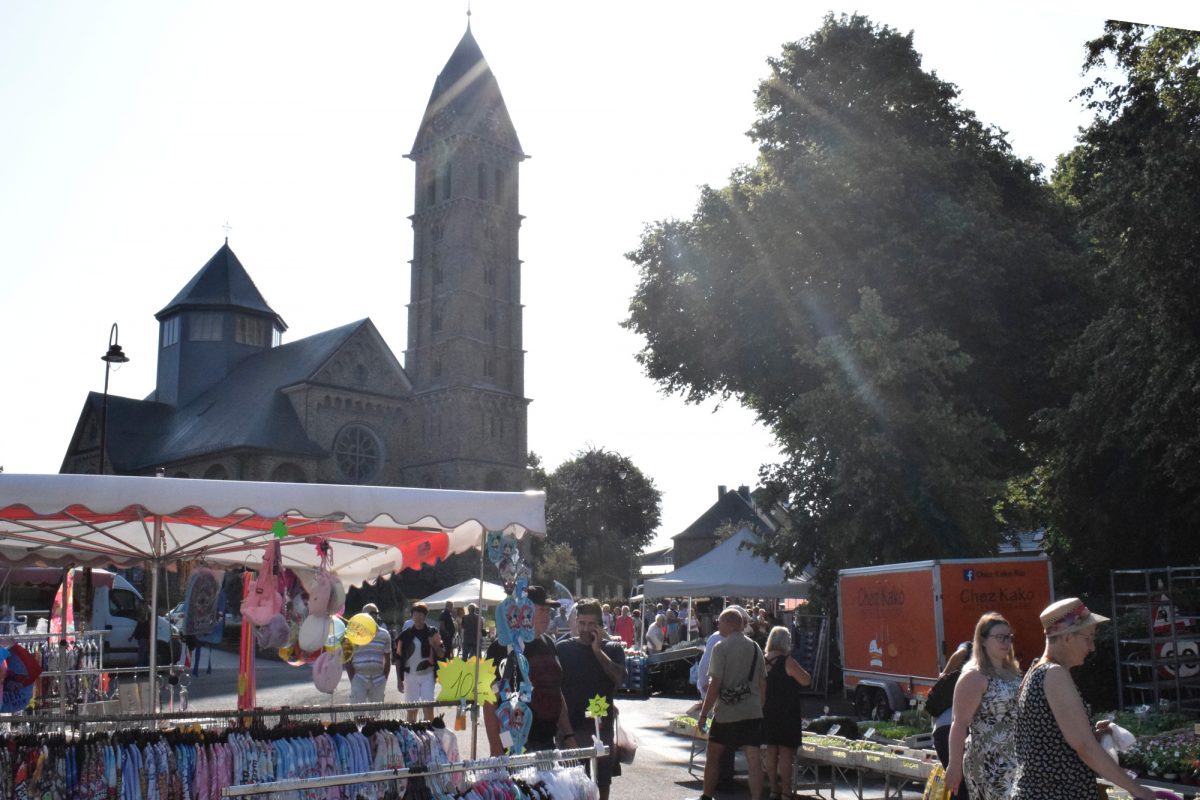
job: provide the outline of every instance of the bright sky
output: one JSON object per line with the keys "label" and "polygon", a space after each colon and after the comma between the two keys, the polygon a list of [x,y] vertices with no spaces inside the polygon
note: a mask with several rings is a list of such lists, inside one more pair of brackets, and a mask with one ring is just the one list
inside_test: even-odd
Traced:
{"label": "bright sky", "polygon": [[[0,464],[10,473],[57,472],[87,391],[102,389],[109,326],[115,321],[130,362],[111,375],[110,393],[142,398],[154,389],[157,324],[153,318],[220,246],[229,222],[231,245],[270,304],[289,324],[285,342],[369,316],[400,358],[405,348],[414,167],[406,158],[436,76],[465,30],[464,2],[404,0],[336,4],[275,0],[150,3],[0,0],[0,313],[9,376],[0,395]],[[826,11],[856,11],[914,35],[926,66],[960,87],[965,105],[1009,133],[1016,152],[1047,164],[1069,147],[1085,116],[1071,98],[1081,85],[1082,45],[1108,17],[1200,28],[1200,5],[1181,2],[1012,2],[977,13],[982,4],[866,0],[843,8],[797,0],[612,0],[606,3],[473,0],[472,29],[498,80],[529,160],[521,167],[523,290],[530,448],[551,468],[593,444],[628,455],[664,491],[663,543],[709,507],[717,485],[755,484],[759,465],[774,458],[771,436],[739,407],[692,406],[658,393],[632,359],[641,341],[618,327],[636,283],[625,257],[648,222],[691,213],[701,183],[721,184],[735,166],[752,160],[753,90],[782,44],[814,32]]]}

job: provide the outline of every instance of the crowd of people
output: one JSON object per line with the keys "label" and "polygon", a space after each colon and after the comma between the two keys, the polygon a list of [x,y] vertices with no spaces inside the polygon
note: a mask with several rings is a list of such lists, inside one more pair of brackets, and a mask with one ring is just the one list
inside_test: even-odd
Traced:
{"label": "crowd of people", "polygon": [[[1070,800],[1094,796],[1097,775],[1142,800],[1154,798],[1154,791],[1133,781],[1098,743],[1111,722],[1092,723],[1069,670],[1080,665],[1093,650],[1097,624],[1108,621],[1074,597],[1048,606],[1039,616],[1046,648],[1024,673],[1015,656],[1012,625],[994,611],[979,618],[971,641],[962,643],[948,660],[943,675],[957,674],[952,705],[934,720],[934,740],[952,796],[961,800]],[[764,789],[772,800],[791,796],[792,767],[802,728],[801,690],[812,678],[792,656],[792,635],[762,608],[748,610],[736,605],[722,610],[699,663],[697,685],[702,697],[697,724],[709,733],[701,800],[711,800],[738,749],[744,750],[748,767],[751,800],[761,800]],[[528,750],[591,746],[595,727],[586,716],[589,701],[598,694],[608,699],[609,711],[600,726],[602,740],[613,751],[617,712],[613,697],[626,678],[625,648],[636,634],[637,617],[624,605],[618,612],[589,598],[574,604],[569,613],[540,586],[529,586],[526,593],[534,608],[533,635],[524,652],[531,687]],[[437,662],[453,656],[456,640],[464,658],[474,654],[482,622],[474,603],[457,613],[449,602],[434,627],[426,622],[429,610],[422,602],[412,605],[411,617],[393,639],[373,603],[361,609],[379,622],[375,640],[357,648],[349,665],[352,702],[381,702],[391,666],[396,666],[397,685],[407,702],[432,704]],[[665,648],[682,639],[690,623],[674,604],[660,605],[644,634],[648,648]],[[497,756],[506,750],[494,706],[485,706],[484,718],[490,752]],[[519,668],[504,646],[494,641],[485,653],[500,675]],[[603,800],[621,766],[614,757],[600,762],[596,779]],[[432,706],[422,709],[432,719]]]}
{"label": "crowd of people", "polygon": [[954,688],[952,707],[938,719],[934,737],[946,768],[946,783],[953,797],[980,800],[1072,800],[1096,796],[1097,776],[1117,785],[1139,800],[1154,798],[1154,791],[1135,782],[1098,743],[1112,723],[1104,720],[1092,724],[1089,710],[1080,695],[1069,670],[1081,665],[1094,648],[1096,626],[1108,619],[1092,612],[1077,598],[1066,598],[1049,606],[1039,615],[1045,641],[1044,651],[1023,674],[1013,652],[1013,628],[1001,614],[987,613],[978,620],[972,642],[961,645],[948,662],[944,675],[961,670]]}

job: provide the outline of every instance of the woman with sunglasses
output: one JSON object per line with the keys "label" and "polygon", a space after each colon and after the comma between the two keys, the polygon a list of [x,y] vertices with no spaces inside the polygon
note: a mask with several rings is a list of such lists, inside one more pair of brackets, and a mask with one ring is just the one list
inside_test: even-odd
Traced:
{"label": "woman with sunglasses", "polygon": [[956,793],[965,775],[971,800],[1003,800],[1010,793],[1015,766],[1014,739],[1016,700],[1021,681],[1021,673],[1014,654],[1012,628],[999,613],[989,612],[980,617],[975,629],[972,655],[955,686],[949,746],[950,756],[946,782],[951,794]]}

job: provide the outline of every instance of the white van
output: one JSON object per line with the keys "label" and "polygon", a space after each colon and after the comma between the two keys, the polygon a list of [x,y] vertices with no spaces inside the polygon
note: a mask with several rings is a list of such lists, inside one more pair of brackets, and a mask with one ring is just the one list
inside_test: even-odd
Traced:
{"label": "white van", "polygon": [[[105,569],[93,568],[92,575],[91,619],[86,626],[88,630],[111,630],[104,638],[104,666],[135,666],[137,662],[137,642],[133,637],[134,627],[148,604],[137,589],[122,576]],[[47,631],[55,594],[62,582],[64,570],[56,568],[30,567],[0,567],[0,606],[4,607],[0,619],[0,631],[16,634]],[[172,644],[172,624],[161,615],[157,621],[158,664],[171,664],[173,652],[179,647]],[[76,568],[74,572],[74,607],[77,613],[81,609],[84,587],[83,568]],[[81,623],[76,616],[76,627]]]}

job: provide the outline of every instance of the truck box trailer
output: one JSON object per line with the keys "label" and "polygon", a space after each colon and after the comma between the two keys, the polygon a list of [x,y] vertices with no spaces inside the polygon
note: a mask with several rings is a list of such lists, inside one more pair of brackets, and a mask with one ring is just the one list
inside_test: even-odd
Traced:
{"label": "truck box trailer", "polygon": [[969,559],[935,560],[839,570],[838,580],[839,634],[844,690],[853,697],[857,712],[863,717],[885,718],[925,697],[958,643],[972,639],[979,616],[993,610],[1005,616],[1012,626],[1017,657],[1023,667],[1042,652],[1044,641],[1038,613],[1053,601],[1052,568],[1046,555]]}

